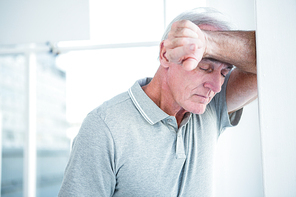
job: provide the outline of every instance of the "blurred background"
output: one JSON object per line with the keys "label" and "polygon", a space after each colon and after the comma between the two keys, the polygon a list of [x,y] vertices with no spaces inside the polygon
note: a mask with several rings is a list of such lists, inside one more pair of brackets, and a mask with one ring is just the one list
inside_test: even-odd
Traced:
{"label": "blurred background", "polygon": [[[67,163],[73,139],[76,135],[83,120],[87,113],[107,100],[131,87],[136,80],[145,77],[152,77],[159,65],[158,59],[159,43],[165,28],[174,17],[183,11],[197,7],[212,6],[223,12],[236,24],[239,29],[256,29],[254,11],[254,2],[245,0],[233,2],[229,0],[221,2],[213,0],[160,0],[141,1],[137,0],[110,0],[44,1],[31,0],[25,2],[0,0],[0,110],[1,162],[1,197],[8,197],[33,196],[44,197],[57,196],[63,177],[63,173]],[[217,150],[215,177],[216,185],[215,190],[217,196],[263,196],[263,188],[261,154],[257,100],[245,109],[241,125],[236,128],[226,131],[219,140],[219,146]]]}

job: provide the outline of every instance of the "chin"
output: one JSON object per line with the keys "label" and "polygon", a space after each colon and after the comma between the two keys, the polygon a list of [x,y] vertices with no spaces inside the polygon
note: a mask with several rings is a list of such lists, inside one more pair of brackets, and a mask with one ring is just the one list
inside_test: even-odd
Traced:
{"label": "chin", "polygon": [[204,113],[205,112],[205,108],[204,110],[196,110],[195,112],[191,112],[195,114],[200,114],[200,115]]}
{"label": "chin", "polygon": [[198,114],[203,114],[204,113],[206,109],[206,105],[202,106],[196,107],[195,108],[191,110],[187,110],[190,111],[191,113]]}

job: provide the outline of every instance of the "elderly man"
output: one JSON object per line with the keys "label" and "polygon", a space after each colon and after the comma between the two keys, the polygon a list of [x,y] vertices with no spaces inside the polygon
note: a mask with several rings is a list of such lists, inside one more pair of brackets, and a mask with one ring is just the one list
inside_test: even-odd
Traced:
{"label": "elderly man", "polygon": [[64,179],[59,196],[183,196],[212,196],[212,177],[213,155],[218,138],[225,128],[238,124],[242,112],[242,108],[257,97],[255,35],[253,31],[230,31],[226,22],[221,19],[221,14],[210,8],[199,8],[182,14],[176,18],[165,34],[161,43],[159,57],[160,65],[153,79],[144,79],[137,82],[126,92],[121,94],[106,102],[87,115],[73,144],[73,149],[65,173]]}

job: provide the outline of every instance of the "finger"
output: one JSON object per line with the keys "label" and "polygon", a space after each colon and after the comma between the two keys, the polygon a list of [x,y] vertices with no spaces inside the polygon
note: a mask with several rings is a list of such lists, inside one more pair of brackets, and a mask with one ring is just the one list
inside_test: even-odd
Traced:
{"label": "finger", "polygon": [[181,64],[182,62],[186,57],[188,53],[186,49],[183,47],[177,47],[173,49],[167,49],[165,56],[169,62],[178,63],[176,64]]}
{"label": "finger", "polygon": [[[193,48],[191,49],[194,50],[195,48],[199,49],[204,47],[204,43],[203,41],[199,39],[187,38],[177,38],[173,39],[168,39],[164,41],[164,47],[167,49],[172,49],[178,47],[182,47],[182,46],[186,47],[190,47],[191,44]],[[189,50],[188,52],[190,52]]]}
{"label": "finger", "polygon": [[171,29],[174,30],[180,28],[186,28],[191,30],[195,32],[198,31],[199,28],[192,22],[188,20],[179,20],[181,21],[177,21],[173,23]]}
{"label": "finger", "polygon": [[167,48],[166,50],[166,54],[165,55],[169,62],[173,62],[179,64],[180,64],[186,59],[190,57],[194,58],[195,59],[200,59],[200,56],[202,56],[202,54],[197,54],[198,49],[197,49],[195,44],[188,44],[190,45],[181,46],[172,48],[172,49]]}
{"label": "finger", "polygon": [[201,60],[202,60],[204,53],[204,48],[200,49],[197,48],[193,50],[191,47],[191,51],[195,51],[193,52],[193,56],[192,54],[188,56],[188,57],[184,59],[182,63],[181,63],[184,69],[188,71],[190,71],[196,68]]}
{"label": "finger", "polygon": [[188,71],[195,69],[201,60],[202,59],[204,50],[196,48],[196,45],[189,45],[185,46],[179,47],[176,48],[167,50],[165,55],[169,62],[171,62],[182,65],[183,68]]}
{"label": "finger", "polygon": [[199,37],[197,33],[191,29],[182,27],[174,29],[172,29],[168,34],[168,39],[178,38],[183,37],[193,38],[197,38]]}
{"label": "finger", "polygon": [[199,62],[199,61],[193,58],[189,58],[185,60],[184,60],[182,64],[183,68],[184,69],[188,71],[194,70],[197,66]]}

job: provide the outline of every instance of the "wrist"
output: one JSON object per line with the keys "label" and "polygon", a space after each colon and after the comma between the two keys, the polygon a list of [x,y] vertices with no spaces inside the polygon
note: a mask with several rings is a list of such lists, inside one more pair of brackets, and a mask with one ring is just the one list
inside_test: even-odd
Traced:
{"label": "wrist", "polygon": [[211,51],[210,42],[210,35],[208,31],[206,31],[202,30],[202,31],[204,35],[204,51],[203,58],[210,58],[210,49]]}

